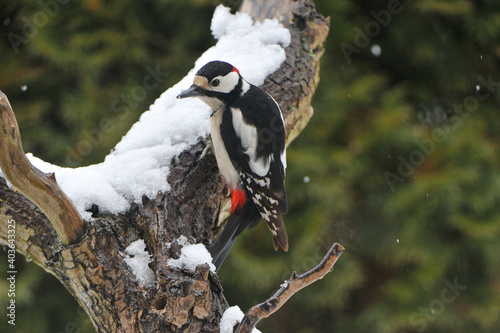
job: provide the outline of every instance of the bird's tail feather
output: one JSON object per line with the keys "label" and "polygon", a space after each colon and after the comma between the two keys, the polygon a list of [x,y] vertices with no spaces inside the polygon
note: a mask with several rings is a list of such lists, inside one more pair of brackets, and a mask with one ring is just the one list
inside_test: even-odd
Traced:
{"label": "bird's tail feather", "polygon": [[212,246],[210,250],[213,259],[212,261],[216,267],[217,272],[218,271],[229,252],[237,237],[244,229],[254,227],[259,223],[261,216],[257,210],[252,200],[247,200],[242,210],[235,214],[229,216],[223,229]]}
{"label": "bird's tail feather", "polygon": [[269,223],[266,219],[266,222],[273,236],[273,245],[276,252],[279,248],[280,245],[286,253],[288,250],[288,241],[287,232],[284,224],[281,215],[276,216],[269,216],[270,220]]}

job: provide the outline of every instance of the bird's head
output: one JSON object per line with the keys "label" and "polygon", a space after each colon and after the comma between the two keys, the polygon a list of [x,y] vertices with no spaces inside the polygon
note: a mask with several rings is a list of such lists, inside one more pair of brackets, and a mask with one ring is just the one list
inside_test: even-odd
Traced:
{"label": "bird's head", "polygon": [[242,79],[238,70],[232,65],[228,63],[220,61],[211,61],[202,67],[196,74],[192,86],[177,96],[177,98],[198,97],[213,109],[217,109],[222,105],[228,105],[238,97],[240,96],[242,88]]}

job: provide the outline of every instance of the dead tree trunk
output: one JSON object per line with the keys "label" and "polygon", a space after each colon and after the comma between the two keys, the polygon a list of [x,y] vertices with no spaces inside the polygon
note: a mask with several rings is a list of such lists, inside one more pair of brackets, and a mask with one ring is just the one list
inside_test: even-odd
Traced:
{"label": "dead tree trunk", "polygon": [[[58,278],[86,311],[98,332],[218,332],[220,318],[227,306],[218,277],[209,270],[208,265],[198,266],[195,273],[167,266],[167,259],[179,256],[179,246],[174,242],[171,247],[166,244],[183,235],[197,243],[211,244],[220,226],[219,221],[228,198],[218,172],[214,156],[209,154],[200,159],[205,144],[203,140],[193,145],[174,159],[167,181],[171,187],[170,192],[159,194],[153,201],[144,196],[142,205],[132,205],[125,215],[98,214],[91,222],[74,222],[67,235],[62,218],[63,229],[48,215],[53,206],[37,202],[39,208],[24,195],[8,187],[5,180],[0,177],[0,243],[8,244],[8,220],[16,220],[16,250]],[[249,0],[243,2],[240,11],[245,12],[255,19],[278,18],[290,30],[292,38],[291,45],[286,48],[286,60],[278,71],[267,78],[263,88],[278,100],[284,113],[288,144],[304,128],[313,113],[310,102],[319,81],[319,63],[330,22],[317,13],[311,0],[277,0],[273,1]],[[133,240],[144,239],[149,253],[153,254],[152,268],[155,273],[155,287],[142,288],[124,261],[122,252]],[[16,129],[2,120],[0,138],[5,149],[1,156],[3,173],[9,177],[8,169],[16,169],[16,161],[7,159]],[[6,97],[2,94],[0,111],[3,119],[9,107]],[[25,193],[22,183],[16,184],[9,178],[19,191]],[[46,184],[54,179],[44,174]]]}

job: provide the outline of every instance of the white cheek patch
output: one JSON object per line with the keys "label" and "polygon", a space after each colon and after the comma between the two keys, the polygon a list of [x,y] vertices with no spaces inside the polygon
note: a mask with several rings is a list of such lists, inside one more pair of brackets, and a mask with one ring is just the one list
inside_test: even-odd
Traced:
{"label": "white cheek patch", "polygon": [[257,128],[253,126],[248,124],[244,121],[241,111],[239,109],[231,108],[233,126],[235,130],[237,136],[240,140],[244,153],[249,156],[249,165],[252,171],[256,174],[262,177],[266,176],[268,174],[272,156],[271,154],[268,158],[257,159],[256,155],[256,151],[258,144]]}
{"label": "white cheek patch", "polygon": [[212,91],[224,93],[229,93],[235,88],[239,81],[239,74],[234,71],[224,76],[219,76],[213,79],[212,83],[214,79],[218,79],[220,83],[217,87],[210,86],[210,90]]}

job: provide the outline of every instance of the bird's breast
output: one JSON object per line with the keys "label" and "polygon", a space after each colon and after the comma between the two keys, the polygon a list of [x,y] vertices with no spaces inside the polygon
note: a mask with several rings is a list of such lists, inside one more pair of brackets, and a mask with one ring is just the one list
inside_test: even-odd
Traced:
{"label": "bird's breast", "polygon": [[240,184],[240,178],[238,173],[234,167],[228,154],[221,134],[221,127],[222,119],[224,108],[221,108],[212,115],[210,119],[211,133],[214,150],[215,155],[219,170],[221,174],[224,178],[226,182],[230,187],[235,188]]}

